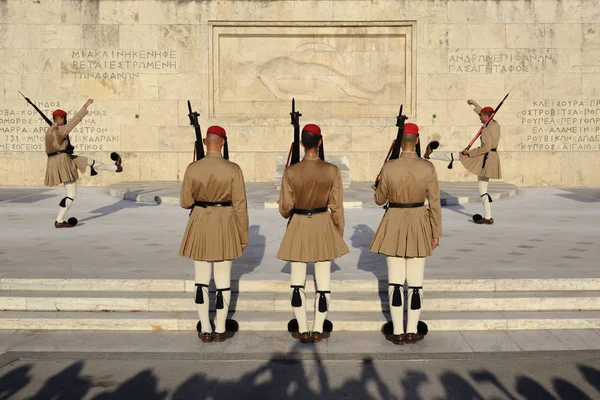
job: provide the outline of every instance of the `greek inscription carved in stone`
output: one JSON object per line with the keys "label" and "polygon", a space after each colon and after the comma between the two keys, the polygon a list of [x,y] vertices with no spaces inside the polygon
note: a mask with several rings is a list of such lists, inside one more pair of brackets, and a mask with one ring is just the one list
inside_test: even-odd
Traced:
{"label": "greek inscription carved in stone", "polygon": [[520,111],[520,123],[529,128],[526,136],[520,146],[521,151],[600,151],[600,100],[533,100],[530,108]]}
{"label": "greek inscription carved in stone", "polygon": [[168,73],[173,73],[177,72],[177,51],[141,50],[76,50],[70,52],[67,62],[63,63],[63,72],[76,74],[79,79],[130,79],[139,78],[139,72]]}
{"label": "greek inscription carved in stone", "polygon": [[448,73],[500,73],[504,74],[509,73],[527,73],[536,72],[558,62],[554,54],[544,50],[537,51],[529,49],[525,50],[516,49],[514,50],[457,50],[448,54]]}
{"label": "greek inscription carved in stone", "polygon": [[[48,125],[33,108],[5,108],[0,108],[0,151],[14,152],[41,151],[45,150],[44,140]],[[108,115],[107,110],[90,110],[87,117],[71,131],[69,137],[77,152],[92,151],[109,151],[118,150],[120,146],[120,135],[115,133],[112,128],[103,125],[97,120]],[[55,108],[62,108],[60,100],[53,102],[37,102],[36,104],[48,117]],[[78,110],[67,110],[69,115],[74,115]]]}

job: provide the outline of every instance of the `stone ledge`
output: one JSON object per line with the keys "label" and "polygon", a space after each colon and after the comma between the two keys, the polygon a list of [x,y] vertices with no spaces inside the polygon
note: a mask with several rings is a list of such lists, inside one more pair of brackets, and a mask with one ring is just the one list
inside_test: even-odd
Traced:
{"label": "stone ledge", "polygon": [[[116,184],[108,187],[108,195],[124,200],[147,204],[180,205],[179,197],[180,183],[174,182],[132,182]],[[448,206],[462,205],[470,203],[477,203],[481,202],[475,183],[460,183],[440,182],[441,198],[441,206]],[[258,209],[269,209],[278,208],[277,201],[280,192],[273,183],[247,183],[246,185],[249,208]],[[373,193],[370,182],[353,182],[344,193],[344,207],[348,209],[367,208],[379,208],[373,201]],[[490,183],[489,191],[494,201],[511,198],[520,193],[522,189],[510,184],[499,182]]]}

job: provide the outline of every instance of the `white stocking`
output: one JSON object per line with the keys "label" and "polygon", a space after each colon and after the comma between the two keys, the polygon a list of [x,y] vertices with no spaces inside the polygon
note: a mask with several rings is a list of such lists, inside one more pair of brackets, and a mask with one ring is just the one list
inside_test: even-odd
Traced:
{"label": "white stocking", "polygon": [[117,166],[113,164],[105,164],[100,161],[95,160],[91,159],[88,158],[87,165],[97,170],[102,170],[116,172],[117,168]]}
{"label": "white stocking", "polygon": [[491,206],[489,198],[488,191],[489,178],[482,177],[478,177],[478,186],[479,194],[483,201],[484,210],[485,214],[484,218],[488,219],[492,218]]}
{"label": "white stocking", "polygon": [[72,181],[64,183],[66,191],[65,205],[63,208],[61,205],[58,215],[56,219],[57,222],[63,222],[66,215],[73,201],[76,197],[77,193],[77,188],[76,181]]}
{"label": "white stocking", "polygon": [[451,160],[458,161],[460,156],[459,152],[442,152],[434,151],[430,154],[429,159],[432,160],[437,160],[450,162]]}
{"label": "white stocking", "polygon": [[[298,323],[299,331],[301,333],[308,332],[306,312],[306,297],[305,293],[306,271],[307,267],[306,263],[298,262],[291,262],[291,290],[290,299],[292,299],[295,290],[298,289],[300,295],[301,303],[302,303],[300,307],[292,307],[293,309],[294,315]],[[302,286],[297,288],[293,286]]]}
{"label": "white stocking", "polygon": [[326,308],[329,309],[330,297],[331,297],[330,288],[330,274],[331,261],[324,261],[315,263],[315,272],[317,291],[315,301],[315,314],[312,332],[323,332],[323,325],[328,311],[322,312],[319,311],[319,305],[321,293],[319,292],[326,292],[324,294],[326,301]]}
{"label": "white stocking", "polygon": [[[397,335],[404,333],[404,312],[403,308],[404,300],[404,284],[406,276],[406,259],[399,257],[390,257],[389,255],[386,259],[388,268],[388,296],[394,331],[393,333]],[[392,304],[394,290],[399,291],[400,300],[401,304],[394,306]],[[398,296],[398,292],[396,292],[396,296]]]}
{"label": "white stocking", "polygon": [[208,284],[209,285],[211,277],[211,263],[203,261],[194,261],[195,269],[196,297],[196,305],[200,322],[202,327],[202,333],[211,333],[212,329],[209,317],[209,307],[210,301]]}
{"label": "white stocking", "polygon": [[[406,258],[406,275],[408,287],[407,310],[408,317],[406,333],[417,333],[417,325],[420,317],[423,300],[423,288],[425,258]],[[413,308],[414,303],[418,303],[418,308],[414,309]]]}
{"label": "white stocking", "polygon": [[223,302],[223,309],[216,308],[215,328],[215,333],[224,333],[226,329],[226,321],[228,313],[231,296],[231,290],[230,286],[231,282],[231,275],[232,261],[227,261],[214,262],[214,270],[215,286],[217,291],[216,295],[218,304],[219,296],[222,296]]}

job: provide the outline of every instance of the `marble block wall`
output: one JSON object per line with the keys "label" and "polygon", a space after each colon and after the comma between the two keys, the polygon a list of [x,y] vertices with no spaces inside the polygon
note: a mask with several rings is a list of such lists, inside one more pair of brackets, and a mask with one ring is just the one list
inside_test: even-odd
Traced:
{"label": "marble block wall", "polygon": [[[187,116],[187,99],[199,113],[202,129],[217,123],[229,132],[231,159],[242,166],[247,181],[276,182],[277,157],[286,157],[294,133],[288,116],[293,97],[305,123],[321,124],[328,155],[347,157],[350,181],[373,181],[396,133],[395,118],[401,103],[410,122],[420,124],[423,141],[440,140],[440,150],[462,150],[478,130],[478,119],[466,102],[469,98],[493,107],[514,86],[497,118],[504,132],[499,149],[505,181],[519,185],[600,186],[600,0],[297,0],[268,1],[264,0],[0,0],[0,186],[35,186],[43,184],[46,157],[43,150],[44,123],[16,92],[20,89],[48,114],[57,107],[74,114],[89,97],[96,99],[87,118],[71,135],[79,153],[108,161],[112,150],[123,153],[125,171],[121,175],[102,173],[92,179],[87,173],[80,183],[88,185],[105,185],[121,181],[180,181],[193,156],[194,133]],[[460,165],[449,171],[444,163],[437,162],[440,181],[475,181]]]}

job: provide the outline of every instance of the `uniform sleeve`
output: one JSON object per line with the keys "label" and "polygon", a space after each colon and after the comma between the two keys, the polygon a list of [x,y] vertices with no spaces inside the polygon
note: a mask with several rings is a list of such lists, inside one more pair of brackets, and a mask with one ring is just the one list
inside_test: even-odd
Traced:
{"label": "uniform sleeve", "polygon": [[247,206],[247,202],[245,186],[242,169],[238,167],[233,179],[232,186],[232,200],[235,219],[240,236],[241,243],[248,243],[249,221]]}
{"label": "uniform sleeve", "polygon": [[475,157],[480,156],[490,151],[492,147],[492,134],[489,128],[485,127],[483,130],[481,136],[481,144],[479,148],[472,149],[468,151],[469,157]]}
{"label": "uniform sleeve", "polygon": [[387,175],[385,165],[382,170],[380,180],[374,195],[374,200],[377,205],[383,205],[388,201],[389,195],[387,184]]}
{"label": "uniform sleeve", "polygon": [[343,187],[341,174],[340,170],[336,167],[336,174],[334,178],[333,186],[329,196],[328,205],[331,211],[332,220],[334,224],[340,233],[343,237],[345,221],[344,217],[343,198]]}
{"label": "uniform sleeve", "polygon": [[85,108],[83,108],[75,114],[67,123],[59,128],[59,137],[63,138],[67,136],[82,120],[88,113],[88,110]]}
{"label": "uniform sleeve", "polygon": [[482,109],[482,108],[479,104],[475,103],[474,106],[473,111],[478,115],[479,115]]}
{"label": "uniform sleeve", "polygon": [[291,216],[291,212],[294,207],[293,196],[293,192],[289,177],[286,169],[283,174],[281,187],[279,201],[279,211],[282,216],[287,219]]}
{"label": "uniform sleeve", "polygon": [[194,195],[192,189],[192,179],[189,165],[185,172],[184,177],[181,188],[180,197],[180,203],[182,208],[186,209],[190,209],[194,205],[195,201]]}
{"label": "uniform sleeve", "polygon": [[432,163],[431,168],[431,176],[427,186],[427,194],[429,202],[429,212],[430,220],[432,231],[433,238],[438,238],[442,236],[442,219],[440,197],[440,193],[437,175],[435,168]]}

